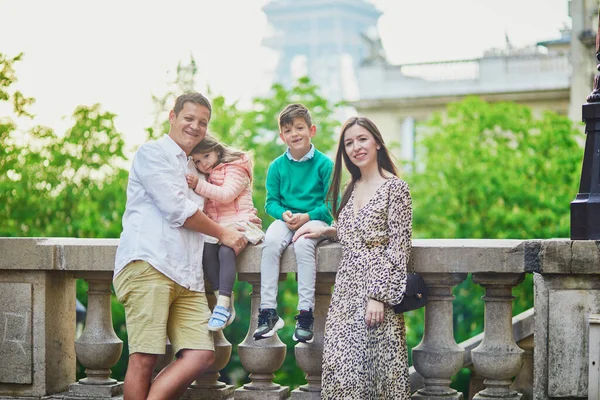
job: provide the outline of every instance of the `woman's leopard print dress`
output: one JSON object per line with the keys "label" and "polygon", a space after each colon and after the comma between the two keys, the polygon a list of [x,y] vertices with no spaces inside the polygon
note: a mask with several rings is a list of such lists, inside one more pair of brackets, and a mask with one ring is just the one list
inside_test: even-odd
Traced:
{"label": "woman's leopard print dress", "polygon": [[[411,249],[412,219],[412,205],[408,185],[400,179],[393,177],[383,184],[364,207],[354,216],[354,191],[341,212],[337,222],[337,236],[342,245],[342,258],[336,277],[334,289],[325,327],[322,382],[322,399],[397,400],[410,399],[410,387],[404,318],[402,314],[396,314],[390,305],[400,303],[404,295],[407,275],[407,263]],[[376,327],[368,328],[365,322],[365,313],[368,297],[385,303],[384,321]]]}

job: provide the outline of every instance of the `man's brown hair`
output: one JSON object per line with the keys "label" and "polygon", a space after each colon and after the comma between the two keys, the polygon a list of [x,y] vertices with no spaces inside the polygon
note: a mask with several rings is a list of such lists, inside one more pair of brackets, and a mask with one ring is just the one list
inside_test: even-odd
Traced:
{"label": "man's brown hair", "polygon": [[176,100],[173,110],[176,116],[180,113],[184,106],[186,102],[190,102],[196,104],[206,107],[209,111],[209,118],[212,114],[212,107],[210,101],[203,95],[197,92],[189,92],[191,93],[186,93],[179,96]]}

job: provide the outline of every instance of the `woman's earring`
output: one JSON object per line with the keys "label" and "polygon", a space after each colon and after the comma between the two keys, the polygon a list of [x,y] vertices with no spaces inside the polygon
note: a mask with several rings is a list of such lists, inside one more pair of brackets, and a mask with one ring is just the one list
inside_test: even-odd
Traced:
{"label": "woman's earring", "polygon": [[380,150],[381,147],[379,146],[378,145],[376,149],[379,150]]}

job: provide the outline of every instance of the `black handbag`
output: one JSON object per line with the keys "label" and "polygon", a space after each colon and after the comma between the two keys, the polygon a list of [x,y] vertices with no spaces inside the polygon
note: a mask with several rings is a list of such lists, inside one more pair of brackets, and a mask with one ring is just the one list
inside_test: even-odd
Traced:
{"label": "black handbag", "polygon": [[[421,308],[427,305],[428,301],[428,290],[424,280],[417,272],[407,272],[407,279],[404,298],[400,303],[393,306],[395,313],[398,314]],[[410,265],[407,265],[407,269],[409,267],[409,271],[414,271],[414,267],[412,265],[412,258],[410,258]],[[359,231],[360,238],[366,246],[366,242]]]}
{"label": "black handbag", "polygon": [[406,292],[403,300],[398,304],[393,306],[394,311],[398,314],[417,309],[426,306],[428,302],[428,289],[422,277],[417,273],[411,272],[407,274]]}

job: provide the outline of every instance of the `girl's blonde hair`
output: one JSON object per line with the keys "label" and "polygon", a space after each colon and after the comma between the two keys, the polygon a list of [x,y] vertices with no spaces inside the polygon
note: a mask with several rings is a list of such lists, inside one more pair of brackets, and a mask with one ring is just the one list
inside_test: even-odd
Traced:
{"label": "girl's blonde hair", "polygon": [[215,137],[207,133],[202,141],[192,149],[191,154],[205,154],[213,151],[217,151],[217,162],[215,166],[222,163],[230,163],[238,160],[245,156],[249,159],[251,166],[250,170],[252,170],[252,161],[250,153],[229,147],[215,138]]}

